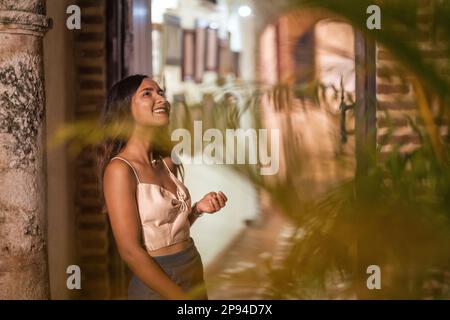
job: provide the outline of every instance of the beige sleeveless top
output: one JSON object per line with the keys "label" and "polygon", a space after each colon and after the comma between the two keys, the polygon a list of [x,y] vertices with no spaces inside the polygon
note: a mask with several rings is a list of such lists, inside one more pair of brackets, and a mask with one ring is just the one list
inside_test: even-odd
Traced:
{"label": "beige sleeveless top", "polygon": [[161,156],[161,158],[171,178],[177,186],[176,194],[159,185],[150,183],[141,183],[137,172],[130,162],[122,157],[116,156],[111,161],[116,158],[125,162],[132,168],[137,180],[137,201],[139,214],[141,222],[145,246],[148,252],[186,240],[190,238],[190,228],[189,215],[191,212],[191,198],[188,190],[184,185],[171,171]]}

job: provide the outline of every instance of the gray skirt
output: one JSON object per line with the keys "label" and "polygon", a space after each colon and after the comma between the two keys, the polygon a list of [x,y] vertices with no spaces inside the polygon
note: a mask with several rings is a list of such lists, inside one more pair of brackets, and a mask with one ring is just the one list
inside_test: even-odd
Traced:
{"label": "gray skirt", "polygon": [[[174,254],[152,257],[160,266],[166,274],[186,292],[196,291],[195,299],[208,300],[203,271],[203,264],[199,253],[191,236],[191,242],[189,246],[181,251]],[[129,284],[128,291],[128,300],[165,300],[165,298],[147,286],[135,275],[133,275]]]}

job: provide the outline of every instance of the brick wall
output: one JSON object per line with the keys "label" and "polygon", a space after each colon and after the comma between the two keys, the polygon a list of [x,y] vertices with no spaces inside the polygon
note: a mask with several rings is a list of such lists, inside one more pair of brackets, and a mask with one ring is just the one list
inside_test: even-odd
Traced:
{"label": "brick wall", "polygon": [[[383,48],[378,45],[377,52],[377,98],[378,102],[377,117],[377,139],[381,149],[382,155],[386,155],[389,151],[398,146],[401,153],[407,153],[416,149],[420,144],[419,136],[410,128],[406,116],[409,116],[417,125],[424,124],[417,111],[417,106],[415,102],[415,95],[410,76],[403,70],[399,70],[400,64]],[[434,42],[431,38],[430,30],[432,30],[432,11],[433,9],[432,0],[419,0],[418,5],[417,19],[419,26],[419,31],[416,36],[412,41],[416,41],[423,56],[429,62],[442,66],[443,72],[448,71],[449,61],[446,49],[441,41]],[[448,138],[448,126],[439,125],[439,129],[442,139]],[[436,123],[438,123],[438,109],[435,104],[433,109]],[[393,127],[392,135],[388,134],[390,123]],[[386,77],[387,73],[391,75],[391,78]],[[386,111],[388,112],[389,118],[386,117]]]}
{"label": "brick wall", "polygon": [[[100,194],[98,188],[95,163],[95,154],[91,148],[86,148],[77,157],[74,175],[76,192],[75,200],[77,231],[77,250],[81,265],[82,277],[82,298],[90,298],[107,299],[112,297],[112,292],[110,280],[110,260],[109,255],[110,245],[107,218],[101,213],[100,200]],[[75,46],[74,53],[76,68],[76,103],[75,116],[76,120],[97,117],[106,94],[106,58],[105,37],[106,33],[105,0],[78,0],[77,4],[81,7],[82,17],[82,24],[81,29],[75,33]]]}

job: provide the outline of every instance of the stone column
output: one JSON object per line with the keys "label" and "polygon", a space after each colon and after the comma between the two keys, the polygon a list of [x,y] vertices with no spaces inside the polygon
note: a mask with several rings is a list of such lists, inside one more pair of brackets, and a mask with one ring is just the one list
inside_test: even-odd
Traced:
{"label": "stone column", "polygon": [[46,230],[45,128],[44,87],[42,45],[42,39],[51,22],[45,15],[45,0],[29,0],[25,1],[9,0],[0,0],[0,299],[49,299],[49,280],[47,263]]}

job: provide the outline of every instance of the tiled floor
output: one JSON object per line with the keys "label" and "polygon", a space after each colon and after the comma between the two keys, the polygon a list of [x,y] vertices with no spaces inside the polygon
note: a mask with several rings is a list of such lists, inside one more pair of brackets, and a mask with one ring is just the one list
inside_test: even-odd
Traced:
{"label": "tiled floor", "polygon": [[211,268],[205,270],[205,279],[207,283],[209,298],[213,300],[218,299],[233,299],[237,300],[254,299],[263,299],[266,297],[265,292],[265,285],[268,279],[267,274],[269,261],[271,260],[274,266],[282,258],[285,251],[285,244],[284,237],[288,235],[292,228],[285,217],[271,210],[270,214],[266,214],[257,225],[250,226],[238,237],[229,250],[219,257]]}

